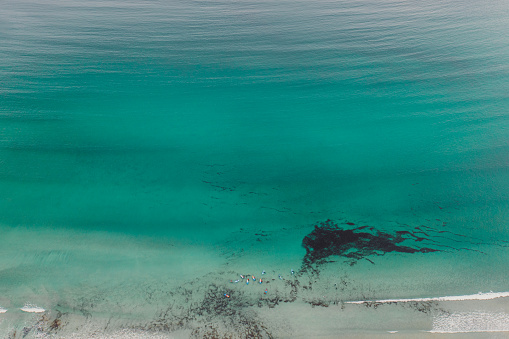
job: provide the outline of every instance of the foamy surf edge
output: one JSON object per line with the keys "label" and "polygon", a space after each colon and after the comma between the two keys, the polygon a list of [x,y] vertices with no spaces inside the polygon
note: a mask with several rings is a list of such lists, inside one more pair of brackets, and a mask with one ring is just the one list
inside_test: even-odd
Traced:
{"label": "foamy surf edge", "polygon": [[484,333],[503,332],[509,332],[509,330],[502,329],[504,330],[470,330],[446,331],[435,330],[427,331],[429,333],[446,334],[465,333]]}
{"label": "foamy surf edge", "polygon": [[427,332],[434,333],[464,333],[487,332],[509,332],[509,314],[502,312],[492,313],[494,312],[457,312],[453,313],[448,313],[440,314],[434,317],[432,330]]}
{"label": "foamy surf edge", "polygon": [[44,308],[39,307],[35,305],[28,304],[19,309],[21,310],[21,311],[29,313],[42,313],[46,311]]}
{"label": "foamy surf edge", "polygon": [[8,310],[0,307],[0,314],[6,313],[7,311]]}
{"label": "foamy surf edge", "polygon": [[509,292],[491,292],[483,293],[479,292],[481,293],[471,295],[451,296],[440,297],[420,298],[398,299],[367,300],[361,301],[349,301],[344,303],[351,304],[378,303],[386,303],[409,302],[416,302],[439,301],[455,301],[478,300],[489,300],[499,298],[509,297]]}

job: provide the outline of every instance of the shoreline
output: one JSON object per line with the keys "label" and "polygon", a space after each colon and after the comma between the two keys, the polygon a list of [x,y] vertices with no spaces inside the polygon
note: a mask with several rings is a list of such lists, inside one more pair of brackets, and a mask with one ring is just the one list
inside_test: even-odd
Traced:
{"label": "shoreline", "polygon": [[[248,338],[247,332],[262,338],[300,338],[310,337],[331,338],[339,332],[346,338],[361,338],[365,336],[380,338],[390,337],[431,338],[442,335],[496,333],[509,332],[509,292],[492,292],[458,296],[385,300],[324,303],[311,299],[303,292],[295,292],[298,280],[274,281],[280,285],[270,287],[276,295],[260,296],[258,289],[240,289],[230,288],[231,298],[224,298],[222,292],[232,284],[219,281],[222,275],[209,276],[210,283],[197,285],[204,277],[187,283],[196,287],[196,293],[183,295],[184,287],[170,297],[178,298],[164,308],[164,303],[145,314],[146,320],[139,319],[140,314],[112,314],[79,310],[74,306],[48,308],[40,313],[35,313],[32,309],[43,309],[32,304],[31,310],[10,309],[0,316],[0,328],[6,329],[6,323],[15,319],[22,320],[24,330],[31,334],[25,338],[148,338],[196,338],[216,335],[234,338]],[[12,326],[11,334],[16,331]]]}
{"label": "shoreline", "polygon": [[455,301],[478,300],[490,300],[492,299],[509,297],[509,292],[494,292],[490,291],[485,293],[481,292],[474,294],[470,295],[452,296],[439,297],[419,298],[388,299],[376,300],[354,301],[350,301],[344,302],[347,304],[354,304],[377,303],[387,303],[410,302],[416,302],[439,301]]}

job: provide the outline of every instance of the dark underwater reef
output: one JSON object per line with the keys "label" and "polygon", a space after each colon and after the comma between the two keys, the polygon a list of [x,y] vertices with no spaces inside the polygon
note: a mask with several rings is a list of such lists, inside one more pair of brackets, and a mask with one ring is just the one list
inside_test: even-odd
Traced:
{"label": "dark underwater reef", "polygon": [[[425,240],[432,241],[431,239],[415,234],[421,232],[400,231],[396,231],[392,234],[380,231],[370,226],[362,226],[351,229],[343,227],[331,220],[316,224],[313,231],[303,238],[302,245],[306,250],[306,254],[303,260],[303,269],[305,270],[311,266],[325,263],[330,256],[337,256],[347,258],[352,265],[358,260],[365,259],[373,263],[367,256],[379,255],[383,255],[390,252],[413,253],[424,253],[441,251],[437,249],[426,247],[420,247],[416,244]],[[353,222],[344,224],[349,227],[354,226]],[[404,241],[413,243],[402,245]]]}

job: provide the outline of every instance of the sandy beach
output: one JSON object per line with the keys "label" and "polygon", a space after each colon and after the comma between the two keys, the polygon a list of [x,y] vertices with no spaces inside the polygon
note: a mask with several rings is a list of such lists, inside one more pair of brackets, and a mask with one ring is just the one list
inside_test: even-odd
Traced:
{"label": "sandy beach", "polygon": [[[187,294],[186,298],[178,298],[172,294],[171,306],[154,311],[153,318],[141,321],[140,316],[134,313],[103,316],[98,312],[89,313],[59,306],[38,314],[32,313],[16,314],[16,309],[2,314],[0,328],[16,338],[21,333],[27,338],[227,338],[423,338],[505,338],[509,329],[509,298],[503,297],[486,300],[438,301],[394,301],[386,303],[368,302],[361,304],[350,304],[340,301],[315,298],[311,299],[303,293],[295,292],[290,283],[277,287],[277,299],[259,293],[242,293],[237,289],[212,282],[202,289],[196,285],[197,293]],[[24,327],[16,329],[4,325],[15,317],[19,318],[14,323],[23,319]],[[221,293],[227,292],[229,299]]]}

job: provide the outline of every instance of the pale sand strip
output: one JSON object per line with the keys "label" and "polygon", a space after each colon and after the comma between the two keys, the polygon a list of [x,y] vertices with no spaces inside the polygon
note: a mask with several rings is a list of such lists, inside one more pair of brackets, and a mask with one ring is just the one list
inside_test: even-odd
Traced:
{"label": "pale sand strip", "polygon": [[471,295],[453,296],[422,298],[396,299],[371,300],[359,301],[350,301],[344,303],[351,304],[377,303],[386,303],[409,302],[416,302],[439,301],[454,301],[477,300],[488,300],[505,297],[509,297],[509,292],[490,292],[486,293],[480,293]]}

